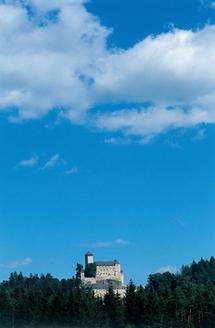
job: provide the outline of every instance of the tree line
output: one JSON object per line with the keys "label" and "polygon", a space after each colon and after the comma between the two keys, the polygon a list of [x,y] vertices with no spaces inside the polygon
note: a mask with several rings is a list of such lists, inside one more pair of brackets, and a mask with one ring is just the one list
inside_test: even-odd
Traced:
{"label": "tree line", "polygon": [[198,263],[194,262],[189,266],[183,266],[179,273],[174,274],[167,272],[162,274],[158,273],[150,275],[146,286],[135,286],[133,282],[128,283],[125,299],[122,299],[110,288],[104,299],[96,298],[90,288],[83,288],[77,278],[59,280],[49,275],[32,275],[25,277],[20,273],[12,273],[7,281],[3,281],[0,285],[0,328],[13,327],[67,327],[75,328],[79,327],[114,328],[210,328],[215,327],[215,258],[211,256],[210,260],[201,259]]}

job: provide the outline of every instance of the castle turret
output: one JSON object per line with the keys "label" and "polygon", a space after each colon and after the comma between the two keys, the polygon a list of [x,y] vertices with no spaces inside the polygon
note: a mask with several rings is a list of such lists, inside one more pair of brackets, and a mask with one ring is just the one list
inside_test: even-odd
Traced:
{"label": "castle turret", "polygon": [[88,251],[85,255],[85,266],[87,267],[88,264],[90,264],[94,263],[93,254],[92,253]]}

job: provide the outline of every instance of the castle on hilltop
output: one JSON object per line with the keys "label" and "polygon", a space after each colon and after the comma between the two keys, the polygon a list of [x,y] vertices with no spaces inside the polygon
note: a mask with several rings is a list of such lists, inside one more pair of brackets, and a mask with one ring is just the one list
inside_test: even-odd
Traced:
{"label": "castle on hilltop", "polygon": [[124,275],[120,264],[117,260],[111,261],[98,261],[94,262],[94,255],[90,252],[85,253],[85,269],[82,268],[80,275],[81,284],[85,286],[89,286],[93,289],[95,296],[104,297],[108,290],[110,286],[113,288],[114,292],[119,294],[121,297],[125,296],[126,287],[124,284]]}

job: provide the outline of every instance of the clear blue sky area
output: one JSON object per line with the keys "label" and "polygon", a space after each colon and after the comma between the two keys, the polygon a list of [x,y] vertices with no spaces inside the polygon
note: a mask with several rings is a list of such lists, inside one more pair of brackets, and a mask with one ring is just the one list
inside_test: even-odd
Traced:
{"label": "clear blue sky area", "polygon": [[[39,119],[11,122],[8,112],[2,111],[0,118],[0,263],[0,280],[7,278],[10,272],[16,270],[26,273],[50,273],[58,277],[70,277],[74,274],[76,262],[84,262],[84,253],[89,250],[95,254],[95,258],[100,260],[117,259],[122,263],[127,282],[131,277],[136,283],[144,283],[148,274],[168,268],[173,271],[180,268],[182,264],[188,264],[194,259],[207,258],[214,254],[215,244],[215,204],[214,200],[215,190],[215,155],[214,151],[215,129],[213,124],[204,124],[193,127],[172,129],[159,133],[148,142],[141,143],[125,138],[118,132],[106,132],[90,125],[71,123],[65,119],[58,119],[55,111]],[[88,11],[99,17],[102,25],[114,29],[108,40],[109,47],[129,48],[149,35],[156,35],[168,32],[171,26],[182,29],[196,29],[215,22],[215,12],[208,2],[203,3],[197,0],[93,0],[85,6]],[[106,103],[106,110],[114,105]],[[102,105],[97,105],[98,110],[102,110]],[[120,142],[115,142],[115,137],[119,137]],[[122,101],[118,106],[123,109]]]}

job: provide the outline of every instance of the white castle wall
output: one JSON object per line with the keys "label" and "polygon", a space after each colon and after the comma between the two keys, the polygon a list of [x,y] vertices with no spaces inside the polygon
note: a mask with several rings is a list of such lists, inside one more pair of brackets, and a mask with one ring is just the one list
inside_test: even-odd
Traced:
{"label": "white castle wall", "polygon": [[96,284],[97,282],[96,278],[90,278],[82,277],[81,280],[82,283],[85,284]]}
{"label": "white castle wall", "polygon": [[[93,289],[95,297],[96,297],[105,298],[103,297],[107,294],[107,290],[105,289]],[[124,298],[126,294],[126,288],[123,288],[119,289],[114,289],[114,293],[119,295],[122,298]]]}
{"label": "white castle wall", "polygon": [[121,272],[121,269],[120,264],[116,264],[112,266],[97,266],[96,269],[96,279],[100,281],[101,280],[106,280],[110,279],[111,280],[115,280],[120,282],[123,283],[123,276]]}

